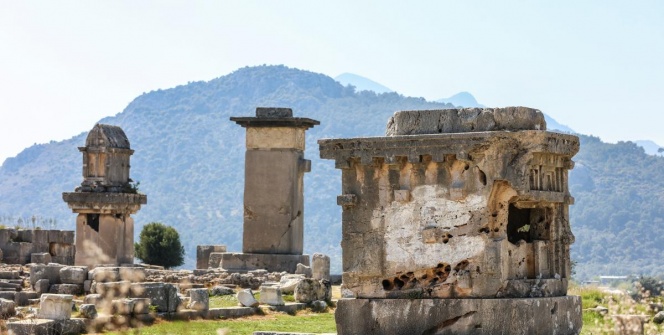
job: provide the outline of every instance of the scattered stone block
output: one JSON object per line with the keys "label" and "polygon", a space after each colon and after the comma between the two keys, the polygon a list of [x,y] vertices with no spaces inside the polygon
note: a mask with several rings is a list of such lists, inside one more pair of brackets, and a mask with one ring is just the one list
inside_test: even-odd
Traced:
{"label": "scattered stone block", "polygon": [[187,308],[199,311],[207,311],[209,308],[209,294],[207,289],[203,288],[197,288],[195,289],[190,289],[189,292],[190,301]]}
{"label": "scattered stone block", "polygon": [[67,284],[83,284],[85,280],[87,280],[88,275],[88,271],[87,267],[73,266],[66,266],[60,269],[60,276],[62,283]]}
{"label": "scattered stone block", "polygon": [[119,276],[120,280],[124,281],[128,281],[133,283],[136,282],[141,282],[145,281],[146,276],[146,272],[145,268],[141,267],[119,267]]}
{"label": "scattered stone block", "polygon": [[134,300],[130,299],[114,299],[116,300],[112,300],[112,314],[121,315],[131,315],[133,311],[134,307]]}
{"label": "scattered stone block", "polygon": [[210,291],[210,296],[217,296],[230,295],[235,294],[235,290],[231,288],[223,286],[214,286]]}
{"label": "scattered stone block", "polygon": [[304,279],[304,276],[302,275],[287,274],[287,275],[282,276],[280,280],[280,286],[283,294],[294,294],[295,289],[297,285],[300,281]]}
{"label": "scattered stone block", "polygon": [[[210,254],[214,252],[222,253],[227,251],[225,245],[197,245],[197,255],[196,260],[197,258],[196,267],[198,269],[207,269],[209,266],[209,262]],[[219,263],[217,262],[217,268]]]}
{"label": "scattered stone block", "polygon": [[330,280],[330,257],[326,255],[318,253],[314,253],[312,257],[312,278],[318,280],[324,279],[326,280]]}
{"label": "scattered stone block", "polygon": [[26,320],[16,321],[7,323],[8,334],[13,335],[56,335],[56,321],[48,319],[28,319]]}
{"label": "scattered stone block", "polygon": [[86,332],[86,324],[85,319],[81,318],[71,318],[71,319],[59,321],[60,330],[59,328],[58,331],[59,334],[81,334]]}
{"label": "scattered stone block", "polygon": [[78,295],[83,294],[83,285],[81,284],[53,284],[55,285],[51,285],[49,289],[49,293],[57,294],[74,295]]}
{"label": "scattered stone block", "polygon": [[134,302],[133,309],[132,313],[135,315],[148,314],[150,313],[150,308],[151,300],[148,298],[131,298]]}
{"label": "scattered stone block", "polygon": [[61,284],[60,271],[64,266],[59,264],[50,263],[46,265],[38,264],[32,265],[30,269],[30,283],[33,287],[38,279],[48,279],[50,284]]}
{"label": "scattered stone block", "polygon": [[94,288],[95,293],[100,294],[105,298],[115,299],[120,298],[130,297],[131,283],[127,281],[122,281],[118,282],[99,282],[95,283]]}
{"label": "scattered stone block", "polygon": [[282,295],[281,288],[278,286],[261,286],[259,302],[262,304],[265,304],[275,306],[281,306],[285,304]]}
{"label": "scattered stone block", "polygon": [[326,301],[320,300],[316,300],[311,303],[311,308],[313,312],[318,312],[316,313],[324,312],[327,308],[328,306]]}
{"label": "scattered stone block", "polygon": [[180,302],[177,291],[177,287],[173,285],[159,282],[146,282],[142,283],[132,283],[130,289],[130,298],[148,298],[151,300],[151,304],[157,307],[157,312],[175,312]]}
{"label": "scattered stone block", "polygon": [[305,276],[307,278],[311,278],[312,276],[312,271],[311,267],[308,266],[300,263],[298,263],[297,266],[295,273],[296,274],[301,274]]}
{"label": "scattered stone block", "polygon": [[0,298],[0,317],[4,319],[15,315],[15,309],[16,305],[14,301]]}
{"label": "scattered stone block", "polygon": [[13,279],[19,279],[20,277],[20,275],[18,271],[0,271],[0,279],[8,279],[6,280]]}
{"label": "scattered stone block", "polygon": [[15,301],[16,293],[18,292],[14,291],[0,291],[0,298],[3,299],[14,301]]}
{"label": "scattered stone block", "polygon": [[255,307],[259,305],[259,303],[255,298],[251,290],[250,289],[246,289],[238,292],[236,295],[237,300],[239,301],[242,306],[249,307]]}
{"label": "scattered stone block", "polygon": [[30,262],[33,263],[42,264],[46,264],[51,263],[52,259],[50,253],[49,253],[43,252],[45,253],[32,253]]}
{"label": "scattered stone block", "polygon": [[329,290],[329,281],[327,286],[324,281],[320,281],[312,279],[307,278],[300,281],[297,285],[294,293],[296,301],[304,303],[308,303],[312,302],[316,300],[329,300],[330,293]]}
{"label": "scattered stone block", "polygon": [[85,304],[92,304],[96,306],[98,306],[98,305],[103,299],[102,295],[98,294],[89,294],[85,296],[84,301]]}
{"label": "scattered stone block", "polygon": [[660,324],[664,323],[664,311],[658,311],[653,317],[653,319],[652,319],[655,324]]}
{"label": "scattered stone block", "polygon": [[42,294],[40,298],[40,306],[37,318],[57,320],[66,320],[71,318],[73,295],[51,294]]}
{"label": "scattered stone block", "polygon": [[30,292],[22,291],[20,292],[16,292],[15,295],[15,301],[18,306],[25,306],[30,305],[30,301],[28,300],[35,299],[39,299],[40,297],[40,293],[34,292]]}
{"label": "scattered stone block", "polygon": [[79,309],[80,314],[83,318],[90,319],[94,319],[98,316],[97,310],[95,304],[80,304]]}
{"label": "scattered stone block", "polygon": [[89,272],[93,278],[88,278],[98,282],[115,282],[120,281],[119,267],[98,267]]}
{"label": "scattered stone block", "polygon": [[37,280],[34,286],[34,290],[40,294],[49,292],[50,283],[48,279],[41,279]]}
{"label": "scattered stone block", "polygon": [[87,293],[91,291],[92,282],[94,281],[90,280],[86,280],[83,282],[83,286],[84,292],[86,292]]}

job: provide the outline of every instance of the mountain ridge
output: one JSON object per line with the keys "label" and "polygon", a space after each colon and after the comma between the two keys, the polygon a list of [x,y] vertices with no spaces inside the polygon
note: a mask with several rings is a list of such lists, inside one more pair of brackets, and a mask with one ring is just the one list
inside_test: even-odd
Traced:
{"label": "mountain ridge", "polygon": [[[253,116],[256,106],[280,106],[293,108],[294,116],[319,120],[322,124],[308,131],[305,156],[312,161],[312,172],[305,175],[305,253],[322,252],[332,256],[333,272],[340,272],[341,211],[336,204],[336,197],[340,192],[340,174],[330,162],[319,159],[316,140],[322,138],[383,136],[387,119],[397,110],[451,108],[451,105],[389,93],[377,94],[371,91],[358,91],[322,74],[279,66],[243,67],[227,75],[205,82],[195,82],[166,89],[155,90],[138,96],[120,113],[99,121],[123,127],[135,152],[132,158],[131,179],[141,182],[140,191],[148,195],[148,203],[134,216],[136,224],[135,236],[147,222],[159,221],[173,226],[179,231],[187,253],[185,267],[191,268],[195,263],[195,246],[202,244],[226,244],[229,251],[241,251],[244,162],[244,130],[229,120],[229,116]],[[664,229],[657,226],[664,214],[653,205],[664,200],[664,178],[659,178],[658,171],[664,171],[664,158],[649,156],[632,142],[609,144],[591,136],[579,135],[583,144],[576,158],[577,166],[570,174],[570,186],[578,204],[571,207],[571,223],[578,240],[572,247],[573,258],[578,259],[577,273],[580,278],[588,278],[601,269],[615,273],[664,272],[664,265],[659,259],[632,248],[629,253],[620,253],[626,241],[638,240],[654,254],[664,251]],[[61,199],[61,193],[71,191],[81,183],[81,154],[76,148],[84,144],[86,132],[67,140],[32,146],[4,162],[0,172],[0,224],[12,224],[7,218],[21,216],[53,217],[61,228],[74,229],[75,216]],[[606,234],[604,224],[610,221],[613,237]],[[621,209],[628,203],[634,210]],[[649,261],[648,271],[641,271]],[[642,170],[648,172],[640,175],[634,173]],[[647,229],[649,234],[636,234]]]}

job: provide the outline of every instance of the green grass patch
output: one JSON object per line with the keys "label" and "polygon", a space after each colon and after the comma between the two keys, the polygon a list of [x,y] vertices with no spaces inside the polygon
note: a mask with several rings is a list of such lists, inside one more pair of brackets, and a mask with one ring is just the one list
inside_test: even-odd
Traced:
{"label": "green grass patch", "polygon": [[254,331],[265,330],[285,332],[336,333],[336,326],[333,313],[324,313],[322,314],[314,314],[293,316],[280,314],[258,317],[223,320],[181,321],[162,321],[152,326],[135,329],[124,332],[105,333],[114,335],[125,334],[158,335],[178,334],[191,335],[206,334],[251,335]]}
{"label": "green grass patch", "polygon": [[592,288],[579,289],[576,293],[580,295],[582,299],[582,308],[585,309],[590,308],[594,308],[602,304],[606,304],[608,295],[598,289]]}
{"label": "green grass patch", "polygon": [[237,307],[239,303],[235,296],[233,295],[225,295],[221,296],[213,296],[209,298],[209,308],[218,308],[233,307]]}

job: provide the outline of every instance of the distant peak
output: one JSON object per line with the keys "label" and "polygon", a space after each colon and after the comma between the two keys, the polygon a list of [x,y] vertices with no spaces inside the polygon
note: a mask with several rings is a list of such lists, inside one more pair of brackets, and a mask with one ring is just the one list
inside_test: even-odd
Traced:
{"label": "distant peak", "polygon": [[453,95],[451,97],[437,100],[437,102],[448,103],[458,107],[477,107],[481,108],[486,106],[478,103],[474,96],[468,92],[464,91]]}
{"label": "distant peak", "polygon": [[338,82],[345,86],[350,85],[354,86],[359,91],[373,91],[378,94],[383,93],[389,93],[394,91],[387,87],[370,79],[355,74],[349,73],[343,73],[334,78]]}

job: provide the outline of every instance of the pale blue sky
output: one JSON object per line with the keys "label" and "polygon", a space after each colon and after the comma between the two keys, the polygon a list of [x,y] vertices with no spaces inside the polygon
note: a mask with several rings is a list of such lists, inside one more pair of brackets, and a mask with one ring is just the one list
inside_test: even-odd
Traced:
{"label": "pale blue sky", "polygon": [[296,1],[0,1],[0,162],[32,144],[64,139],[90,129],[100,118],[120,113],[132,99],[144,92],[219,77],[247,65],[280,64],[334,76],[346,72],[365,76],[403,94],[434,100],[467,90],[486,106],[522,105],[537,108],[582,133],[597,135],[607,141],[650,139],[664,145],[664,1]]}

